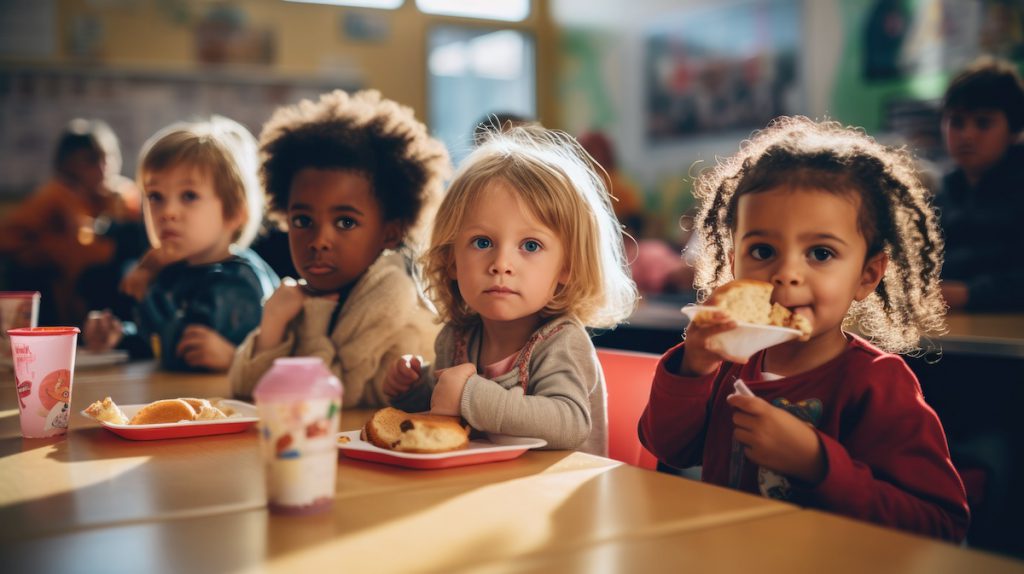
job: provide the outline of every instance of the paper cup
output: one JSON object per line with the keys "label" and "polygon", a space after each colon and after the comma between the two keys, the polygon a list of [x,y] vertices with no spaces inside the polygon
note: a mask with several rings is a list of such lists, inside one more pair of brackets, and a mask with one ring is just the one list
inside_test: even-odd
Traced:
{"label": "paper cup", "polygon": [[38,318],[40,299],[40,293],[29,291],[9,291],[0,293],[0,357],[7,363],[11,356],[11,346],[7,335],[7,331],[15,328],[34,327],[38,325]]}
{"label": "paper cup", "polygon": [[[799,338],[802,334],[800,330],[776,326],[737,322],[737,327],[713,336],[708,339],[708,344],[723,353],[737,359],[746,359],[755,353],[766,348]],[[689,306],[682,308],[681,312],[692,321],[696,314],[707,307],[695,306]]]}
{"label": "paper cup", "polygon": [[75,327],[28,327],[8,330],[14,366],[22,435],[27,438],[40,438],[64,435],[67,431],[70,408],[77,338],[80,331]]}

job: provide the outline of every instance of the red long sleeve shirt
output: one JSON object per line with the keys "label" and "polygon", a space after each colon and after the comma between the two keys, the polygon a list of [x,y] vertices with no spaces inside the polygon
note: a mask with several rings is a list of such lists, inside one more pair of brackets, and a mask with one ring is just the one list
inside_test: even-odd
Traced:
{"label": "red long sleeve shirt", "polygon": [[[963,540],[970,519],[964,488],[950,458],[944,433],[937,415],[925,402],[916,377],[900,357],[880,350],[852,334],[846,350],[833,360],[807,372],[770,381],[762,378],[763,351],[743,365],[726,363],[716,372],[704,377],[677,376],[686,344],[673,348],[662,357],[656,372],[650,399],[638,426],[642,443],[663,462],[681,468],[703,464],[703,480],[913,532],[954,541]],[[742,378],[757,396],[815,426],[822,445],[828,471],[822,482],[813,486],[777,475],[745,458],[733,438],[732,409],[726,401],[736,378]]]}

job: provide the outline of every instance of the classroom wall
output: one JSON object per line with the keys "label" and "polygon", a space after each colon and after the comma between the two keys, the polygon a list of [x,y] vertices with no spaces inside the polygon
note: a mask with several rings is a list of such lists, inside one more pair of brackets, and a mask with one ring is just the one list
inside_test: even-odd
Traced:
{"label": "classroom wall", "polygon": [[[538,118],[550,125],[558,125],[554,57],[557,35],[548,15],[547,0],[535,0],[531,16],[523,22],[505,23],[422,14],[411,0],[396,10],[376,10],[268,0],[12,0],[0,3],[0,126],[8,125],[7,133],[0,133],[0,171],[7,171],[0,182],[0,202],[19,199],[45,178],[50,169],[48,159],[59,130],[66,120],[79,115],[108,119],[122,139],[126,175],[131,175],[136,151],[147,136],[166,123],[219,113],[236,118],[256,134],[274,108],[332,89],[372,88],[414,109],[418,117],[429,124],[425,45],[432,26],[451,24],[466,27],[519,29],[535,36],[537,49]],[[221,42],[203,42],[212,37],[222,38]]]}
{"label": "classroom wall", "polygon": [[[1024,3],[987,0],[803,0],[798,2],[800,23],[799,83],[792,112],[861,127],[890,143],[906,143],[921,157],[936,163],[936,169],[942,170],[943,152],[935,108],[952,74],[982,52],[1017,58],[1024,68]],[[562,127],[574,134],[590,129],[602,129],[617,143],[620,167],[644,190],[649,211],[660,219],[658,233],[670,239],[680,234],[678,216],[692,206],[691,185],[697,173],[723,156],[731,155],[754,127],[693,135],[670,141],[651,141],[646,131],[645,41],[653,30],[668,23],[684,24],[736,7],[779,4],[788,0],[694,0],[687,2],[664,0],[625,3],[614,0],[552,0],[552,16],[561,33],[559,90],[562,100]],[[900,41],[887,44],[877,33],[885,26],[900,28]],[[884,59],[868,74],[870,48]]]}
{"label": "classroom wall", "polygon": [[[196,25],[219,4],[235,7],[248,32],[268,32],[273,55],[267,64],[233,64],[229,67],[258,69],[274,74],[297,77],[340,78],[346,82],[374,88],[418,111],[425,109],[425,44],[428,27],[447,22],[468,26],[496,27],[495,23],[424,15],[416,9],[414,0],[408,0],[396,10],[374,10],[268,0],[234,0],[230,2],[130,0],[38,0],[42,3],[52,3],[57,21],[56,52],[43,57],[14,57],[0,53],[0,64],[28,63],[156,70],[198,71],[208,67],[196,61]],[[551,60],[544,47],[550,43],[554,32],[547,18],[547,0],[534,0],[535,8],[527,21],[499,25],[536,32],[542,60]],[[371,28],[362,38],[346,32],[346,19],[354,16],[381,33],[377,38]],[[540,97],[541,115],[553,114],[551,97]],[[550,66],[541,65],[542,73],[550,74]],[[3,7],[3,11],[13,10],[14,3]]]}

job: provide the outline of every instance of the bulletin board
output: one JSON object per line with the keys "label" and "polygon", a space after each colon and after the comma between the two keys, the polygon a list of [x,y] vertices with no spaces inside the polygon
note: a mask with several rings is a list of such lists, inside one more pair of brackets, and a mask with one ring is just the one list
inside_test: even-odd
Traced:
{"label": "bulletin board", "polygon": [[60,133],[68,121],[77,117],[105,120],[120,139],[123,161],[122,174],[133,178],[139,149],[143,142],[160,128],[177,121],[204,119],[215,113],[239,121],[258,137],[261,127],[277,107],[296,103],[303,99],[314,99],[321,93],[335,89],[354,90],[359,88],[358,82],[350,78],[288,77],[269,73],[265,70],[204,70],[193,72],[161,72],[80,68],[0,67],[0,199],[16,197],[28,193],[52,173],[52,153]]}

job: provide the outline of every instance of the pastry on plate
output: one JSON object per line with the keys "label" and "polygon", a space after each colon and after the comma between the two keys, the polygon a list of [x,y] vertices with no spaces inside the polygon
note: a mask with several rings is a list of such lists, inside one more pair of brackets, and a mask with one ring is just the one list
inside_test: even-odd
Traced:
{"label": "pastry on plate", "polygon": [[129,424],[134,425],[151,424],[174,423],[181,421],[191,421],[195,419],[197,414],[194,408],[187,402],[181,399],[167,399],[155,401],[143,407],[130,419]]}
{"label": "pastry on plate", "polygon": [[129,420],[109,396],[100,401],[95,401],[90,406],[85,409],[85,413],[99,421],[122,425],[129,424]]}
{"label": "pastry on plate", "polygon": [[469,441],[470,427],[458,417],[413,413],[409,413],[389,407],[377,411],[366,424],[363,430],[366,440],[381,448],[409,453],[440,453],[465,448]]}

